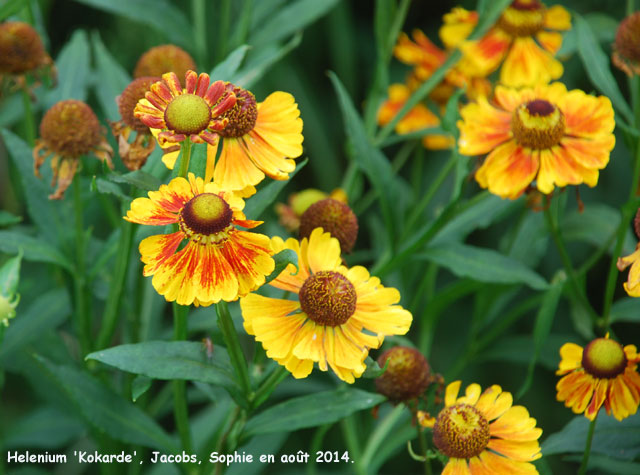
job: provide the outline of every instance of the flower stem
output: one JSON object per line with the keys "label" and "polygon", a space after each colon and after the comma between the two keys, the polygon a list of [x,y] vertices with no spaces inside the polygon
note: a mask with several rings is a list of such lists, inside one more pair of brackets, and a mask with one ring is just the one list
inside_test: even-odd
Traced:
{"label": "flower stem", "polygon": [[241,348],[237,334],[230,314],[226,302],[222,301],[216,304],[216,308],[218,319],[218,325],[226,344],[230,359],[240,384],[241,388],[248,399],[252,398],[252,390],[246,360]]}
{"label": "flower stem", "polygon": [[569,255],[567,251],[558,226],[551,213],[551,205],[549,197],[545,196],[546,204],[544,213],[548,228],[556,245],[573,290],[577,299],[592,318],[595,323],[600,317],[596,314],[581,288],[577,280],[576,273],[574,269]]}
{"label": "flower stem", "polygon": [[177,176],[181,177],[186,178],[189,169],[189,165],[191,153],[192,144],[190,140],[191,139],[187,139],[182,142],[181,149],[181,153],[180,166],[179,171]]}
{"label": "flower stem", "polygon": [[255,409],[261,405],[270,395],[281,382],[288,377],[289,373],[284,366],[279,365],[265,380],[256,391],[251,404],[252,409]]}
{"label": "flower stem", "polygon": [[28,144],[32,147],[34,146],[36,137],[36,129],[35,122],[31,105],[31,98],[25,86],[22,90],[22,95],[24,110],[24,121],[26,137]]}
{"label": "flower stem", "polygon": [[579,475],[584,475],[586,472],[589,458],[591,449],[592,442],[597,419],[597,415],[591,422],[588,433],[583,457],[579,471]]}
{"label": "flower stem", "polygon": [[370,436],[367,442],[361,458],[360,467],[366,472],[376,453],[384,443],[395,426],[398,421],[402,418],[405,413],[405,406],[400,404],[390,412],[380,422]]}
{"label": "flower stem", "polygon": [[[174,416],[183,449],[189,453],[192,447],[191,438],[188,415],[188,408],[186,396],[186,381],[182,380],[175,380],[172,382],[174,395]],[[174,341],[181,341],[186,340],[187,336],[187,320],[189,307],[180,305],[174,302],[173,304],[174,322]]]}
{"label": "flower stem", "polygon": [[133,224],[127,221],[122,220],[120,237],[118,245],[116,260],[116,264],[106,303],[100,331],[98,335],[96,348],[101,349],[108,346],[115,330],[118,318],[118,311],[120,307],[121,296],[125,283],[131,249]]}
{"label": "flower stem", "polygon": [[73,191],[75,218],[75,240],[76,260],[73,278],[74,282],[75,312],[74,311],[76,329],[80,345],[82,356],[86,355],[90,350],[90,344],[88,320],[88,304],[86,292],[85,257],[85,236],[83,222],[83,204],[81,191],[80,176],[76,176],[73,182]]}
{"label": "flower stem", "polygon": [[207,58],[206,15],[205,4],[204,0],[192,0],[191,5],[193,24],[194,41],[197,57],[201,68],[208,69]]}
{"label": "flower stem", "polygon": [[427,443],[426,438],[424,432],[421,428],[420,424],[416,424],[418,438],[421,454],[424,458],[424,471],[425,475],[432,475],[432,469],[430,460],[427,456]]}

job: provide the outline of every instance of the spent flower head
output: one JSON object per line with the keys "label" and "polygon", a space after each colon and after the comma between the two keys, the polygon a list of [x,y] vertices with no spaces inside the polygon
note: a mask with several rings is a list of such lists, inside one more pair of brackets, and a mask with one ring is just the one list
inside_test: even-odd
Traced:
{"label": "spent flower head", "polygon": [[151,48],[140,57],[135,67],[133,74],[134,78],[149,77],[161,77],[163,74],[171,72],[175,73],[184,87],[184,78],[188,70],[195,70],[196,66],[194,60],[186,51],[179,47],[171,44],[167,44]]}
{"label": "spent flower head", "polygon": [[318,228],[322,228],[333,236],[338,239],[342,253],[351,253],[357,237],[358,231],[358,224],[357,217],[346,203],[332,198],[326,198],[312,204],[306,209],[300,218],[299,238],[309,237],[314,229]]}
{"label": "spent flower head", "polygon": [[386,366],[385,372],[375,380],[376,389],[381,394],[385,396],[395,403],[406,401],[420,397],[426,390],[433,380],[430,367],[425,357],[416,349],[403,346],[397,346],[387,350],[376,360],[381,369]]}
{"label": "spent flower head", "polygon": [[104,135],[104,131],[92,109],[82,101],[70,99],[58,102],[45,113],[40,125],[40,137],[37,141],[33,151],[35,176],[40,176],[39,170],[46,158],[52,154],[51,166],[53,171],[53,187],[57,182],[57,187],[54,193],[48,197],[52,199],[61,199],[65,191],[71,183],[80,163],[80,157],[91,153],[110,167],[114,168],[111,159],[113,152]]}
{"label": "spent flower head", "polygon": [[640,74],[640,12],[635,12],[622,20],[617,29],[613,48],[612,59],[614,64],[629,76]]}

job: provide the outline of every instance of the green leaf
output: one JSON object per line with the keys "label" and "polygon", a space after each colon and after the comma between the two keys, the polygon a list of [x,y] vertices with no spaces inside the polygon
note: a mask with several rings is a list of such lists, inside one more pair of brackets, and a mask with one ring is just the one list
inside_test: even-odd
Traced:
{"label": "green leaf", "polygon": [[115,439],[132,444],[137,444],[162,450],[173,453],[178,453],[179,449],[169,435],[152,419],[143,411],[92,376],[74,367],[54,364],[39,356],[35,356],[51,383],[61,389],[83,418],[94,427],[105,432]]}
{"label": "green leaf", "polygon": [[[598,469],[597,473],[602,473],[620,475],[638,475],[640,472],[640,463],[636,463],[628,461],[623,461],[610,457],[593,454],[589,456],[588,466],[588,470]],[[580,456],[571,456],[566,458],[567,461],[573,461],[577,463],[581,463],[582,457]]]}
{"label": "green leaf", "polygon": [[385,155],[371,143],[360,117],[355,108],[347,92],[339,79],[332,71],[328,73],[332,82],[338,98],[348,139],[353,151],[353,155],[356,163],[373,185],[377,193],[387,229],[394,227],[392,207],[391,203],[395,202],[397,208],[399,195],[398,182],[394,180],[395,175],[389,162]]}
{"label": "green leaf", "polygon": [[[600,13],[589,13],[584,15],[584,19],[588,22],[599,43],[612,43],[614,40],[619,21],[607,15]],[[577,30],[573,28],[563,34],[563,39],[562,46],[556,55],[559,57],[564,58],[574,53],[578,49]]]}
{"label": "green leaf", "polygon": [[551,285],[545,294],[537,314],[533,332],[534,350],[530,361],[525,379],[517,394],[516,399],[518,399],[527,392],[533,380],[534,371],[536,364],[544,346],[548,340],[558,305],[566,280],[566,275],[561,271],[553,280]]}
{"label": "green leaf", "polygon": [[584,65],[584,68],[589,78],[595,87],[609,98],[618,112],[622,115],[629,124],[633,124],[634,120],[633,113],[621,93],[609,67],[609,59],[602,50],[589,24],[582,16],[575,14],[574,16],[578,47],[578,51]]}
{"label": "green leaf", "polygon": [[21,249],[24,253],[24,259],[32,261],[53,263],[66,269],[72,272],[73,268],[72,263],[54,247],[49,244],[43,238],[37,238],[17,232],[9,231],[0,231],[0,251],[10,254],[17,254]]}
{"label": "green leaf", "polygon": [[200,381],[217,385],[230,386],[235,385],[233,375],[226,349],[215,346],[211,360],[208,358],[202,344],[193,342],[181,341],[150,341],[141,343],[122,345],[89,354],[85,359],[92,359],[131,373],[143,375],[153,379],[168,380],[178,379]]}
{"label": "green leaf", "polygon": [[16,216],[4,210],[0,210],[0,227],[13,225],[18,223],[22,221],[22,217],[20,216]]}
{"label": "green leaf", "polygon": [[292,264],[298,267],[298,256],[296,252],[290,249],[284,249],[276,254],[272,256],[275,262],[275,266],[274,270],[270,275],[266,277],[265,284],[270,282],[279,276],[282,271],[290,264]]}
{"label": "green leaf", "polygon": [[285,38],[299,30],[303,29],[310,24],[326,14],[337,4],[339,0],[326,0],[322,1],[312,0],[299,0],[272,13],[264,23],[257,28],[254,29],[250,37],[249,43],[253,45],[259,45],[271,43]]}
{"label": "green leaf", "polygon": [[44,293],[31,302],[23,302],[20,307],[20,313],[6,330],[4,341],[0,345],[0,362],[12,357],[18,349],[31,342],[38,340],[47,330],[55,328],[65,321],[72,311],[67,291],[63,289],[56,289]]}
{"label": "green leaf", "polygon": [[544,278],[518,261],[510,258],[492,250],[456,243],[445,244],[428,248],[416,257],[425,259],[447,268],[456,275],[460,277],[468,277],[477,281],[506,284],[523,283],[536,290],[545,290],[550,286]]}
{"label": "green leaf", "polygon": [[98,32],[93,32],[91,37],[96,67],[97,80],[95,82],[94,90],[106,115],[109,119],[114,121],[120,119],[120,115],[118,106],[116,102],[116,97],[120,95],[132,80],[130,75],[127,73],[106,48],[103,43]]}
{"label": "green leaf", "polygon": [[245,435],[251,435],[268,433],[291,432],[299,429],[318,426],[335,422],[357,411],[370,408],[386,400],[383,396],[356,389],[350,388],[323,392],[290,399],[267,409],[249,420],[245,427]]}
{"label": "green leaf", "polygon": [[126,203],[130,202],[131,198],[125,194],[119,186],[112,182],[100,177],[93,176],[90,188],[92,192],[93,191],[98,192],[104,194],[111,194],[115,196],[121,200]]}
{"label": "green leaf", "polygon": [[[608,205],[601,203],[589,203],[582,212],[575,210],[565,216],[562,221],[562,232],[564,239],[568,241],[575,240],[585,242],[597,247],[601,246],[608,241],[611,237],[616,235],[620,221],[620,211]],[[631,231],[629,230],[625,237],[624,249],[630,252],[635,248],[635,240]],[[611,241],[611,248],[616,244]]]}
{"label": "green leaf", "polygon": [[[639,412],[618,422],[613,416],[609,416],[602,410],[598,416],[592,443],[592,452],[624,460],[634,460],[640,453],[640,412]],[[583,453],[590,421],[580,414],[572,420],[560,431],[549,436],[542,444],[542,453],[546,456],[564,453]]]}
{"label": "green leaf", "polygon": [[471,201],[466,203],[467,208],[452,219],[447,222],[431,241],[432,245],[444,244],[454,241],[459,241],[464,239],[469,233],[480,228],[485,228],[503,216],[521,206],[510,200],[502,199],[487,192],[476,195]]}
{"label": "green leaf", "polygon": [[233,74],[229,81],[241,87],[248,88],[257,82],[272,66],[283,58],[291,51],[301,44],[302,38],[302,34],[298,33],[291,38],[287,43],[282,46],[276,44],[272,44],[262,48],[248,59],[244,67]]}
{"label": "green leaf", "polygon": [[640,323],[640,299],[628,297],[620,299],[613,303],[610,313],[610,323],[621,322],[631,322]]}
{"label": "green leaf", "polygon": [[70,39],[60,52],[55,62],[58,73],[57,86],[45,95],[45,104],[48,109],[59,101],[70,99],[74,99],[86,101],[90,76],[90,63],[89,40],[85,31],[81,30],[76,30],[73,34]]}
{"label": "green leaf", "polygon": [[163,181],[150,174],[141,170],[137,170],[124,174],[111,173],[105,177],[107,179],[117,183],[124,183],[132,185],[142,190],[149,191],[153,191],[158,190]]}
{"label": "green leaf", "polygon": [[75,0],[76,2],[84,4],[106,12],[112,13],[152,27],[164,35],[173,43],[183,46],[189,46],[191,42],[191,34],[192,30],[182,10],[173,5],[168,0]]}
{"label": "green leaf", "polygon": [[23,187],[26,191],[25,196],[29,216],[51,243],[62,243],[64,237],[70,234],[68,223],[73,222],[70,207],[66,207],[64,202],[52,202],[46,198],[52,191],[48,184],[47,176],[39,180],[33,173],[33,161],[31,149],[22,139],[6,129],[2,129],[1,134],[11,158],[20,175]]}
{"label": "green leaf", "polygon": [[251,47],[248,45],[241,45],[233,51],[222,61],[215,66],[211,72],[210,75],[212,81],[220,80],[227,81],[234,76],[239,69],[248,51]]}
{"label": "green leaf", "polygon": [[385,360],[385,365],[382,369],[379,365],[378,362],[374,360],[369,356],[365,360],[366,368],[365,372],[362,374],[362,378],[369,379],[374,379],[382,376],[386,370],[389,364],[389,359]]}
{"label": "green leaf", "polygon": [[133,380],[131,390],[132,401],[136,402],[139,397],[148,391],[151,386],[153,380],[151,378],[141,375],[139,375]]}
{"label": "green leaf", "polygon": [[0,21],[4,20],[10,16],[15,14],[19,12],[23,8],[27,2],[27,0],[7,0],[4,4],[0,6]]}
{"label": "green leaf", "polygon": [[243,211],[247,218],[254,220],[258,219],[266,209],[268,207],[274,202],[280,192],[290,181],[308,162],[308,158],[305,158],[298,163],[295,170],[290,175],[289,180],[276,180],[272,181],[262,188],[253,196],[247,199],[245,207]]}
{"label": "green leaf", "polygon": [[189,172],[192,173],[197,177],[204,177],[206,172],[207,158],[207,144],[192,144],[191,155],[189,165]]}
{"label": "green leaf", "polygon": [[30,412],[13,424],[5,429],[5,437],[3,441],[3,447],[7,449],[25,448],[52,449],[62,448],[82,436],[86,430],[85,425],[75,418],[57,409],[49,407],[41,407]]}
{"label": "green leaf", "polygon": [[19,281],[20,267],[23,253],[20,251],[17,256],[9,259],[0,267],[0,295],[6,297],[11,296],[16,293]]}

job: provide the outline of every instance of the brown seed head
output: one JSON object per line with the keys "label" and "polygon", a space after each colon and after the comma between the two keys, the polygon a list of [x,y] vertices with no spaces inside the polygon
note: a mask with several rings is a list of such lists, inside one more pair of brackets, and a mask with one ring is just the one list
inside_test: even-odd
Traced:
{"label": "brown seed head", "polygon": [[180,80],[184,88],[184,79],[187,71],[197,69],[194,61],[190,55],[185,51],[177,46],[168,44],[159,46],[152,48],[142,55],[138,61],[134,70],[134,78],[138,78],[148,76],[159,77],[168,72],[174,72]]}
{"label": "brown seed head", "polygon": [[95,114],[87,104],[81,101],[71,99],[58,102],[45,113],[40,125],[40,136],[46,147],[63,157],[77,158],[93,149],[102,141],[102,134],[100,124]]}
{"label": "brown seed head", "polygon": [[426,359],[418,350],[407,347],[397,346],[386,351],[377,359],[378,365],[382,368],[387,364],[387,370],[379,377],[375,381],[377,391],[390,399],[394,404],[419,397],[427,388],[430,383],[430,368]]}
{"label": "brown seed head", "polygon": [[613,63],[620,69],[624,71],[629,75],[640,73],[640,12],[636,12],[622,20],[617,30],[613,50]]}
{"label": "brown seed head", "polygon": [[306,279],[299,291],[299,298],[302,311],[316,324],[334,327],[346,323],[356,310],[357,295],[353,284],[342,274],[332,271],[319,271]]}
{"label": "brown seed head", "polygon": [[0,25],[0,73],[17,74],[21,74],[35,69],[49,61],[49,57],[45,51],[41,40],[36,30],[27,23],[19,22],[5,22]]}
{"label": "brown seed head", "polygon": [[140,77],[132,81],[124,90],[118,99],[119,112],[124,122],[131,128],[139,133],[149,133],[149,128],[133,115],[135,107],[139,100],[144,98],[147,91],[149,91],[151,85],[156,82],[162,79],[159,77]]}
{"label": "brown seed head", "polygon": [[358,228],[358,222],[355,215],[348,205],[332,198],[329,198],[319,201],[311,205],[302,215],[300,219],[300,226],[299,235],[300,239],[310,236],[312,231],[317,227],[321,227],[326,231],[339,240],[342,252],[348,253],[352,250],[357,238]]}
{"label": "brown seed head", "polygon": [[258,114],[256,100],[254,94],[247,90],[228,83],[227,88],[228,92],[233,92],[236,96],[236,102],[233,108],[231,108],[220,117],[229,119],[228,125],[219,133],[224,137],[229,137],[233,138],[240,137],[252,130],[256,122]]}

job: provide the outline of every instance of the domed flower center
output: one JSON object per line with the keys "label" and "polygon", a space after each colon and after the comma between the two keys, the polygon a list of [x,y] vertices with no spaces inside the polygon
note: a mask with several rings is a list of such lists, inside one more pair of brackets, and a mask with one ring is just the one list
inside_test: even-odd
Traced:
{"label": "domed flower center", "polygon": [[465,404],[457,404],[443,409],[439,414],[433,428],[433,441],[437,448],[443,453],[449,457],[468,459],[478,455],[486,448],[490,438],[489,424],[486,418],[473,406]]}
{"label": "domed flower center", "polygon": [[145,98],[145,93],[150,90],[150,86],[161,79],[158,77],[142,77],[133,80],[123,91],[118,100],[119,111],[124,122],[130,127],[140,133],[150,134],[149,127],[145,125],[142,121],[134,116],[134,110],[139,100]]}
{"label": "domed flower center", "polygon": [[613,378],[622,373],[626,367],[627,363],[627,359],[621,344],[613,340],[606,338],[598,338],[589,343],[585,348],[583,352],[582,365],[587,373],[597,378]]}
{"label": "domed flower center", "polygon": [[164,115],[165,121],[169,129],[177,133],[186,135],[197,134],[205,129],[209,124],[211,117],[211,110],[209,106],[203,98],[194,94],[181,94],[173,99],[166,108]]}
{"label": "domed flower center", "polygon": [[544,25],[544,5],[537,0],[515,0],[503,13],[498,21],[497,26],[512,36],[519,37],[524,37],[531,36],[543,29]]}
{"label": "domed flower center", "polygon": [[46,112],[40,124],[40,136],[48,148],[61,156],[69,158],[77,158],[87,153],[101,142],[101,130],[99,121],[89,106],[81,101],[69,99],[57,103]]}
{"label": "domed flower center", "polygon": [[513,114],[511,123],[513,135],[517,143],[522,146],[534,149],[546,149],[558,144],[564,135],[565,127],[565,123],[564,114],[555,106],[546,100],[540,99],[536,99],[522,104],[516,108]]}
{"label": "domed flower center", "polygon": [[355,311],[357,297],[353,284],[343,275],[333,271],[320,271],[307,278],[300,289],[299,296],[302,311],[308,315],[316,324],[334,327],[346,323]]}
{"label": "domed flower center", "polygon": [[219,133],[224,137],[235,138],[243,136],[254,128],[258,116],[257,105],[255,97],[250,91],[237,87],[232,89],[236,96],[236,104],[221,116],[222,119],[227,118],[229,121],[227,126]]}
{"label": "domed flower center", "polygon": [[180,227],[183,232],[189,236],[194,234],[209,235],[222,231],[231,224],[233,212],[227,202],[217,195],[212,193],[203,193],[196,196],[185,204],[180,214],[179,221]]}

